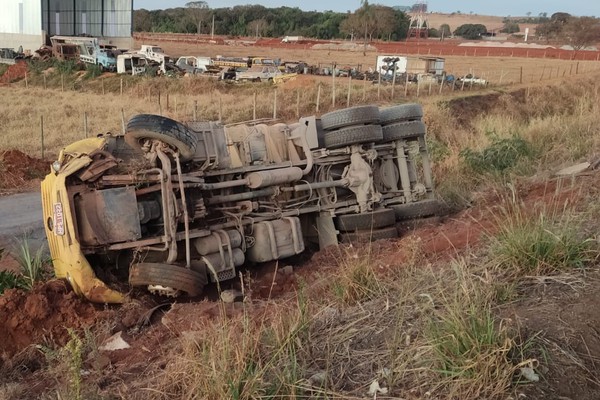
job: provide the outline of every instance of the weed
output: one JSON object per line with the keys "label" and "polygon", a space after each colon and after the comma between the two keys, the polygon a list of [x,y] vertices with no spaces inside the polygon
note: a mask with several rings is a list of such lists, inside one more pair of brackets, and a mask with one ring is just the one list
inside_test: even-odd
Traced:
{"label": "weed", "polygon": [[469,147],[461,151],[460,156],[470,169],[477,173],[503,173],[515,167],[523,159],[530,160],[536,155],[531,143],[514,133],[510,137],[504,138],[497,135],[493,130],[486,133],[491,142],[487,147],[480,151],[473,150]]}
{"label": "weed", "polygon": [[63,60],[65,61],[56,60],[54,63],[54,67],[56,71],[60,74],[65,75],[70,75],[72,74],[79,69],[79,67],[77,61],[73,60]]}
{"label": "weed", "polygon": [[70,338],[69,342],[64,347],[66,354],[69,376],[70,387],[72,395],[75,400],[79,400],[83,399],[82,394],[82,376],[81,372],[83,364],[82,352],[84,348],[84,343],[73,330],[69,329],[68,331]]}
{"label": "weed", "polygon": [[350,305],[373,299],[383,294],[385,289],[372,267],[371,246],[364,254],[352,248],[348,248],[338,261],[340,269],[340,275],[337,281],[333,284],[332,288],[335,296],[343,304]]}
{"label": "weed", "polygon": [[46,261],[44,254],[44,246],[41,247],[32,255],[29,240],[26,236],[18,243],[18,251],[17,260],[21,268],[21,272],[25,281],[25,288],[31,289],[35,283],[42,280],[44,276],[44,265]]}
{"label": "weed", "polygon": [[492,241],[493,262],[517,276],[547,274],[555,273],[572,268],[582,268],[594,261],[599,255],[593,240],[581,238],[577,231],[578,223],[567,213],[563,213],[557,220],[552,214],[548,215],[543,210],[537,214],[528,215],[519,207],[514,210],[505,212],[499,227],[499,231]]}
{"label": "weed", "polygon": [[434,313],[435,318],[429,325],[425,332],[425,337],[432,347],[433,366],[441,376],[440,384],[450,392],[452,398],[459,394],[459,398],[490,398],[503,394],[510,385],[516,368],[507,354],[516,346],[506,327],[495,319],[491,309],[491,298],[489,292],[475,277],[471,275],[465,262],[461,261],[453,265],[457,288],[448,295],[441,291],[437,298],[438,306]]}
{"label": "weed", "polygon": [[0,271],[0,295],[4,293],[5,290],[9,289],[18,288],[22,288],[26,287],[26,283],[25,279],[21,276],[11,271]]}

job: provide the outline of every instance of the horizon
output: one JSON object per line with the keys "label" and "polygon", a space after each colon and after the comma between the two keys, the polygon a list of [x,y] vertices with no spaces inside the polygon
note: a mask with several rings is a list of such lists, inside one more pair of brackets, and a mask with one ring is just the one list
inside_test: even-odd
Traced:
{"label": "horizon", "polygon": [[[555,0],[544,1],[540,0],[531,0],[526,2],[514,0],[506,0],[500,4],[479,4],[475,5],[466,0],[457,0],[450,3],[442,0],[430,0],[428,4],[429,12],[448,14],[460,11],[461,14],[468,15],[472,13],[476,15],[504,17],[509,16],[526,17],[529,12],[533,18],[545,12],[549,16],[556,12],[565,12],[578,16],[594,16],[598,11],[598,7],[584,0],[574,0],[569,3],[567,11],[564,2]],[[211,0],[207,1],[209,8],[226,8],[243,5],[261,5],[268,8],[285,7],[299,8],[304,11],[319,11],[352,12],[360,7],[360,1],[344,2],[337,0],[326,3],[328,7],[323,7],[324,3],[317,0],[304,0],[304,7],[297,6],[297,2],[289,0],[262,0],[251,2],[236,0],[229,0],[219,1],[218,7]],[[188,0],[172,0],[166,8],[164,0],[134,0],[134,9],[161,10],[171,8],[184,7]],[[387,6],[409,6],[415,3],[390,0],[372,1],[372,4],[379,4]],[[354,3],[353,7],[347,7]]]}

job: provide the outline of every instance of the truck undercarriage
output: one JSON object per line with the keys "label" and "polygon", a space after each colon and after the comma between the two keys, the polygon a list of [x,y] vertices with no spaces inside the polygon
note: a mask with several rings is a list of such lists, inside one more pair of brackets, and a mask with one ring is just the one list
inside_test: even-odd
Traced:
{"label": "truck undercarriage", "polygon": [[421,107],[415,103],[380,109],[376,106],[360,106],[324,114],[322,118],[308,117],[291,124],[244,124],[224,126],[217,122],[189,122],[184,124],[157,115],[137,115],[130,120],[124,136],[105,135],[75,143],[65,148],[42,185],[45,226],[57,277],[66,277],[78,293],[96,302],[122,302],[123,292],[108,288],[102,278],[109,269],[132,286],[143,286],[156,293],[173,297],[181,293],[197,297],[209,281],[218,282],[234,278],[242,265],[282,259],[301,253],[310,242],[322,248],[339,243],[397,237],[396,220],[432,215],[439,209],[434,194]]}

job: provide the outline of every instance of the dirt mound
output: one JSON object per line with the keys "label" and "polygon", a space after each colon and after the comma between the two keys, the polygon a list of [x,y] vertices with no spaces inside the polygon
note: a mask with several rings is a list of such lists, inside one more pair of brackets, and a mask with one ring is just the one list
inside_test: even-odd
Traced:
{"label": "dirt mound", "polygon": [[7,290],[0,300],[0,339],[0,356],[5,357],[10,357],[31,344],[38,343],[45,339],[49,340],[58,345],[64,345],[69,339],[67,328],[77,329],[91,326],[96,320],[98,315],[93,305],[77,296],[64,282],[55,280],[35,287],[29,292],[16,289]]}
{"label": "dirt mound", "polygon": [[18,150],[9,150],[0,153],[0,189],[19,189],[26,188],[29,181],[41,179],[49,172],[49,162],[37,158],[31,157]]}
{"label": "dirt mound", "polygon": [[17,80],[24,79],[26,75],[28,70],[27,63],[22,61],[10,66],[6,71],[0,78],[0,82],[5,84],[10,83]]}

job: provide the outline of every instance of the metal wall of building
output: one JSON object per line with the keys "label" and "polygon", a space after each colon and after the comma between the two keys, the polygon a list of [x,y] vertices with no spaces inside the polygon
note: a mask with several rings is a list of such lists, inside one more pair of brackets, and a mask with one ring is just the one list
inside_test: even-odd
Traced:
{"label": "metal wall of building", "polygon": [[40,35],[42,30],[41,15],[41,4],[40,0],[2,0],[0,3],[1,10],[0,15],[0,33],[9,34],[36,35]]}
{"label": "metal wall of building", "polygon": [[132,0],[37,0],[41,2],[42,27],[50,36],[57,35],[87,35],[101,37],[130,37],[132,30]]}

